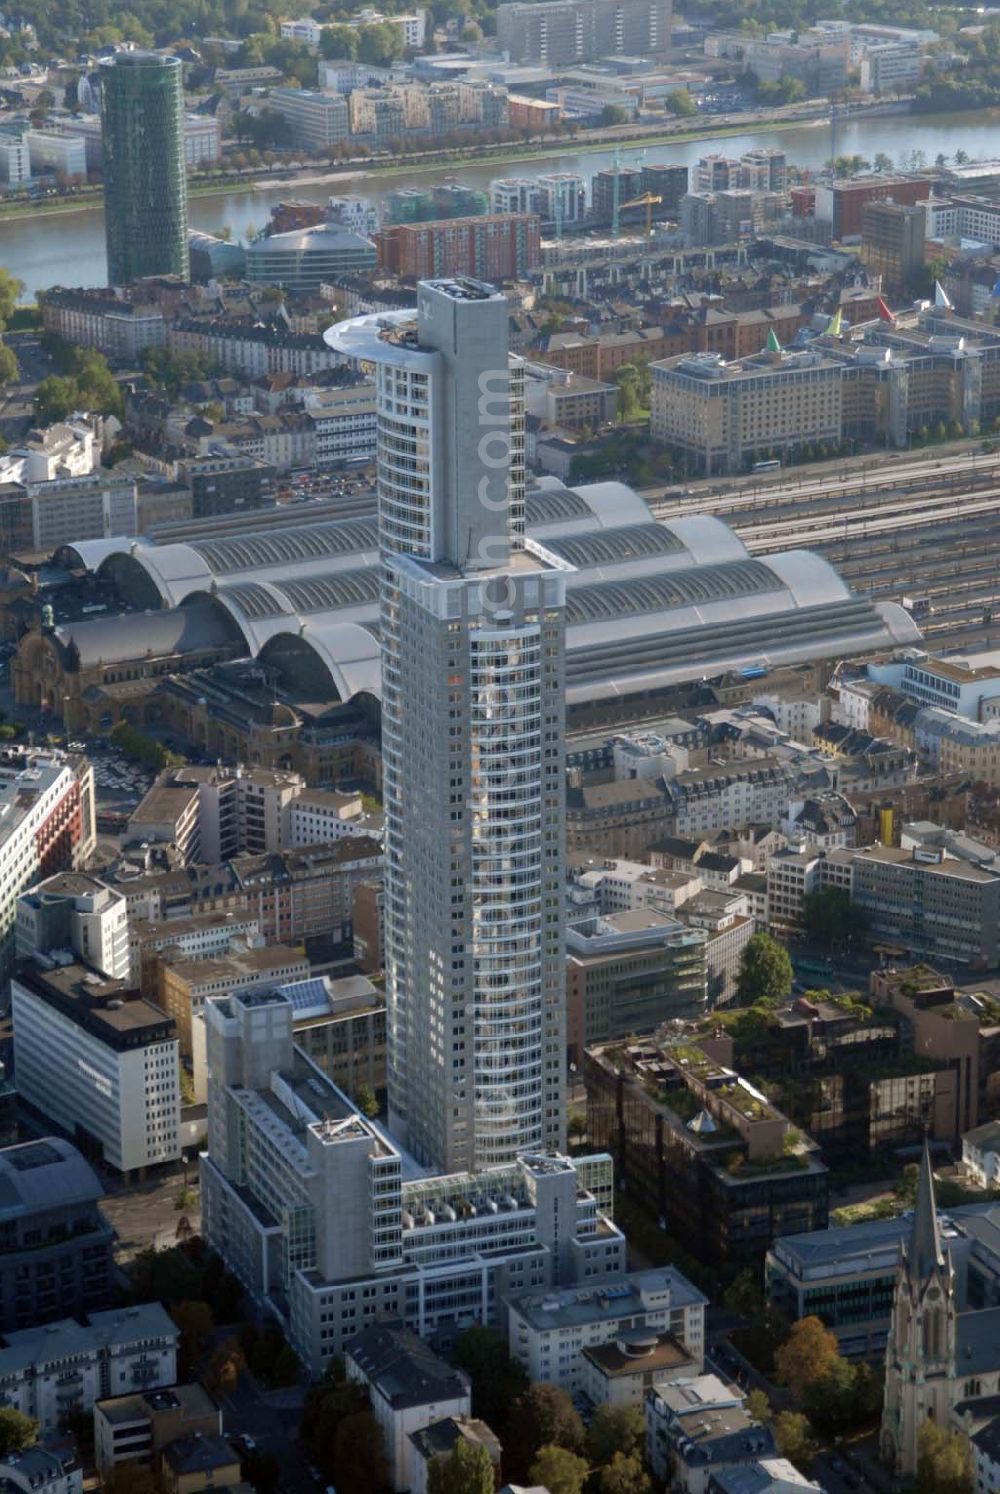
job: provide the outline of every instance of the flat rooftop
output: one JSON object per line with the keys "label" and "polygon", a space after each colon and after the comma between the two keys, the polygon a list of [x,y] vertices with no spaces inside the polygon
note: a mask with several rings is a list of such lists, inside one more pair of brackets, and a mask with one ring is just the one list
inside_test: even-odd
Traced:
{"label": "flat rooftop", "polygon": [[26,990],[101,1041],[118,1051],[149,1043],[169,1041],[176,1036],[174,1021],[161,1008],[146,1000],[120,980],[110,980],[78,962],[46,969],[36,958],[25,961],[18,967],[15,979]]}
{"label": "flat rooftop", "polygon": [[507,1303],[533,1327],[542,1331],[603,1321],[613,1325],[653,1306],[668,1306],[673,1309],[707,1304],[707,1299],[677,1270],[667,1267],[608,1278],[555,1291],[535,1291],[507,1296]]}

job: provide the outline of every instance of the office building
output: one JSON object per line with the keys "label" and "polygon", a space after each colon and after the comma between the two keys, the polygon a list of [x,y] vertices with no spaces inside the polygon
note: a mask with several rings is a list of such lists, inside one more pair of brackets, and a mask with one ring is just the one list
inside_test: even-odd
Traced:
{"label": "office building", "polygon": [[896,298],[911,296],[921,289],[924,267],[925,239],[925,207],[921,204],[905,205],[886,200],[865,203],[861,216],[861,259],[874,276],[879,276],[886,295]]}
{"label": "office building", "polygon": [[128,979],[130,966],[128,910],[126,900],[120,892],[87,873],[70,872],[57,874],[21,896],[17,905],[15,929],[16,958],[23,959],[36,954],[46,955],[58,951],[71,951],[84,963],[109,979]]}
{"label": "office building", "polygon": [[126,1308],[117,1308],[5,1334],[0,1353],[0,1395],[3,1403],[38,1421],[42,1436],[59,1432],[70,1417],[92,1413],[95,1402],[106,1397],[175,1383],[178,1329],[160,1302]]}
{"label": "office building", "polygon": [[27,142],[32,173],[49,172],[61,179],[85,181],[87,173],[86,150],[84,141],[77,136],[41,130],[28,130],[24,137]]}
{"label": "office building", "polygon": [[120,51],[104,63],[101,92],[105,218],[109,283],[124,286],[144,275],[175,274],[187,280],[189,268],[182,70],[180,58],[139,51]]}
{"label": "office building", "polygon": [[863,178],[857,178],[816,185],[815,218],[831,224],[832,236],[836,242],[859,237],[862,229],[862,211],[868,203],[890,199],[898,205],[911,205],[927,201],[930,196],[930,180],[926,177],[915,178],[899,177],[883,173]]}
{"label": "office building", "polygon": [[114,1299],[113,1254],[114,1231],[98,1207],[104,1190],[92,1168],[72,1145],[59,1138],[48,1138],[0,1149],[3,1206],[0,1210],[0,1333],[5,1334],[63,1317],[72,1317],[105,1307]]}
{"label": "office building", "polygon": [[328,147],[345,142],[349,134],[349,108],[347,99],[341,94],[289,87],[271,88],[268,97],[268,107],[280,114],[289,125],[293,143],[319,155]]}
{"label": "office building", "polygon": [[177,1161],[181,1155],[178,1039],[173,1020],[119,980],[110,980],[79,964],[53,965],[41,955],[19,965],[11,987],[15,1055],[19,1092],[36,1110],[112,1168],[123,1173],[142,1172],[151,1165]]}
{"label": "office building", "polygon": [[[447,1172],[499,1164],[562,1143],[565,1046],[563,915],[563,573],[546,553],[524,549],[520,392],[508,364],[506,299],[478,281],[454,280],[420,284],[417,316],[369,317],[342,324],[331,333],[342,352],[376,365],[379,417],[379,536],[382,561],[382,729],[386,848],[386,941],[390,1119],[420,1160]],[[447,751],[437,733],[448,722]]]}
{"label": "office building", "polygon": [[624,1239],[607,1217],[612,1193],[611,1158],[530,1156],[484,1171],[437,1175],[417,1169],[382,1127],[364,1118],[294,1041],[295,1007],[285,992],[240,992],[206,1004],[205,1017],[208,1073],[208,1151],[201,1161],[203,1233],[261,1308],[276,1316],[311,1375],[318,1376],[356,1333],[379,1322],[400,1318],[421,1338],[473,1321],[498,1322],[501,1292],[581,1282],[619,1272],[624,1262]]}
{"label": "office building", "polygon": [[621,1343],[627,1354],[630,1348],[644,1373],[652,1373],[654,1366],[645,1362],[644,1350],[660,1333],[668,1335],[675,1351],[672,1366],[662,1365],[664,1378],[701,1373],[703,1365],[707,1300],[676,1268],[668,1267],[635,1272],[589,1283],[585,1293],[569,1288],[550,1293],[530,1292],[505,1297],[510,1356],[523,1367],[530,1381],[555,1384],[575,1395],[583,1390],[588,1377],[586,1351]]}
{"label": "office building", "polygon": [[86,758],[69,756],[57,750],[11,749],[0,754],[0,978],[9,973],[14,957],[14,936],[19,896],[43,877],[81,866],[93,851],[96,841],[93,772]]}
{"label": "office building", "polygon": [[192,516],[196,519],[273,507],[276,501],[274,486],[274,469],[252,456],[211,456],[186,461],[178,465],[178,477],[190,489],[192,496]]}
{"label": "office building", "polygon": [[669,48],[671,31],[671,0],[511,0],[497,9],[497,38],[499,47],[509,55],[511,61],[544,64],[557,67],[618,54],[642,57],[655,56]]}
{"label": "office building", "polygon": [[655,439],[682,451],[705,475],[738,473],[754,460],[766,457],[795,457],[805,446],[827,441],[838,445],[841,439],[843,398],[842,366],[818,349],[768,352],[728,363],[714,353],[687,355],[652,364],[651,433]]}
{"label": "office building", "polygon": [[645,907],[572,920],[567,929],[567,1040],[571,1061],[580,1064],[587,1046],[650,1032],[672,1018],[694,1018],[704,1013],[707,1002],[706,937],[704,930],[689,928],[658,908]]}
{"label": "office building", "polygon": [[467,218],[394,225],[383,228],[376,237],[378,267],[406,279],[421,280],[447,276],[469,276],[489,279],[494,282],[524,276],[540,263],[540,221],[536,214],[486,214]]}
{"label": "office building", "polygon": [[311,228],[257,239],[247,248],[247,278],[251,283],[281,286],[290,290],[317,292],[321,284],[332,281],[341,274],[374,269],[377,255],[370,240],[331,223]]}
{"label": "office building", "polygon": [[611,1151],[629,1192],[690,1251],[714,1270],[762,1261],[774,1237],[826,1226],[828,1211],[828,1173],[813,1142],[803,1137],[751,1082],[689,1041],[674,1045],[645,1040],[623,1050],[618,1046],[596,1047],[586,1052],[583,1070],[587,1093],[588,1132],[593,1142]]}
{"label": "office building", "polygon": [[7,187],[17,187],[27,184],[31,178],[31,171],[28,144],[21,130],[15,127],[8,130],[0,130],[0,183]]}
{"label": "office building", "polygon": [[877,845],[854,852],[834,852],[830,859],[850,858],[850,894],[852,902],[864,912],[870,937],[898,945],[913,954],[954,961],[980,969],[994,969],[1000,962],[1000,873],[948,855],[944,850],[925,847],[909,849]]}

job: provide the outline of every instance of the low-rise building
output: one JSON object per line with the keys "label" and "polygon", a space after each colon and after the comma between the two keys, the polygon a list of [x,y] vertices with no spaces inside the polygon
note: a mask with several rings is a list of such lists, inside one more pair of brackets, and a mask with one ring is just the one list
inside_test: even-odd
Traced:
{"label": "low-rise building", "polygon": [[121,893],[89,873],[65,872],[49,878],[18,899],[15,929],[15,951],[18,959],[65,950],[70,951],[101,974],[111,979],[128,979],[130,970],[128,906]]}
{"label": "low-rise building", "polygon": [[739,1388],[710,1373],[689,1379],[650,1388],[645,1400],[647,1464],[657,1479],[671,1478],[672,1486],[689,1494],[708,1494],[713,1476],[729,1468],[749,1465],[775,1454],[776,1448],[771,1428],[756,1421],[746,1408],[746,1397]]}
{"label": "low-rise building", "polygon": [[116,1467],[124,1463],[138,1463],[156,1467],[161,1449],[177,1438],[195,1434],[219,1434],[222,1430],[222,1410],[199,1382],[131,1392],[98,1400],[93,1407],[95,1461],[102,1480],[109,1482]]}
{"label": "low-rise building", "polygon": [[160,1482],[166,1494],[199,1494],[203,1491],[237,1488],[242,1482],[241,1458],[228,1440],[219,1434],[196,1432],[172,1440],[162,1450],[159,1467]]}
{"label": "low-rise building", "polygon": [[962,1138],[962,1166],[967,1176],[982,1188],[996,1188],[1000,1183],[1000,1121],[991,1121],[967,1131]]}
{"label": "low-rise building", "polygon": [[376,1324],[361,1331],[346,1344],[344,1358],[347,1378],[367,1387],[373,1416],[380,1429],[394,1492],[411,1489],[412,1471],[415,1459],[411,1436],[443,1419],[471,1416],[471,1386],[467,1376],[439,1357],[401,1321]]}
{"label": "low-rise building", "polygon": [[488,1424],[476,1418],[448,1416],[409,1435],[412,1445],[410,1494],[428,1494],[428,1476],[430,1465],[435,1457],[448,1457],[461,1440],[475,1448],[481,1447],[485,1449],[493,1465],[497,1484],[499,1484],[501,1460],[501,1445]]}
{"label": "low-rise building", "polygon": [[56,1433],[71,1416],[90,1413],[98,1399],[175,1383],[178,1329],[162,1305],[154,1303],[93,1313],[89,1316],[7,1333],[0,1351],[0,1391],[4,1403],[37,1420],[42,1434]]}
{"label": "low-rise building", "polygon": [[0,1462],[0,1484],[10,1494],[83,1494],[83,1469],[75,1454],[66,1448],[58,1447],[51,1449],[36,1445],[6,1455]]}
{"label": "low-rise building", "polygon": [[[522,1365],[530,1381],[555,1384],[574,1394],[605,1380],[610,1384],[620,1369],[610,1358],[588,1367],[584,1352],[621,1344],[620,1353],[628,1357],[630,1347],[641,1360],[646,1349],[657,1348],[656,1363],[642,1366],[641,1374],[662,1369],[665,1378],[701,1373],[704,1355],[706,1298],[676,1269],[668,1266],[586,1283],[586,1289],[570,1288],[559,1291],[512,1294],[505,1297],[508,1345],[511,1357]],[[674,1350],[660,1344],[660,1334],[669,1336]],[[641,1394],[634,1403],[641,1406]]]}

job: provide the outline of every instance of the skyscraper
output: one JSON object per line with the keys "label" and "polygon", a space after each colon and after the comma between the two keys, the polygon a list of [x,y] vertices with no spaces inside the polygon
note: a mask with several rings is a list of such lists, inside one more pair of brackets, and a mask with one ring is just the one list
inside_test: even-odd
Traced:
{"label": "skyscraper", "polygon": [[188,278],[187,202],[183,129],[183,94],[181,61],[175,57],[136,51],[118,53],[104,65],[101,100],[108,283],[122,286],[142,276],[171,273]]}
{"label": "skyscraper", "polygon": [[416,311],[361,317],[331,329],[327,337],[341,352],[375,365],[377,384],[379,521],[381,563],[382,733],[386,830],[386,946],[390,1126],[420,1161],[446,1173],[487,1167],[563,1143],[565,1035],[563,919],[564,564],[524,541],[522,371],[508,353],[506,299],[490,287],[468,279],[421,282]]}

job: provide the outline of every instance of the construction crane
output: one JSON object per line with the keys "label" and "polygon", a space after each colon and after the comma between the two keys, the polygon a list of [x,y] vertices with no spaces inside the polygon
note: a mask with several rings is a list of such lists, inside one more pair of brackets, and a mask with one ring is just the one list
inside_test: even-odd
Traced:
{"label": "construction crane", "polygon": [[646,210],[646,226],[645,230],[647,241],[651,239],[652,233],[652,211],[654,206],[661,204],[663,200],[663,196],[647,192],[627,202],[621,204],[619,211],[623,211],[630,208],[645,206]]}

